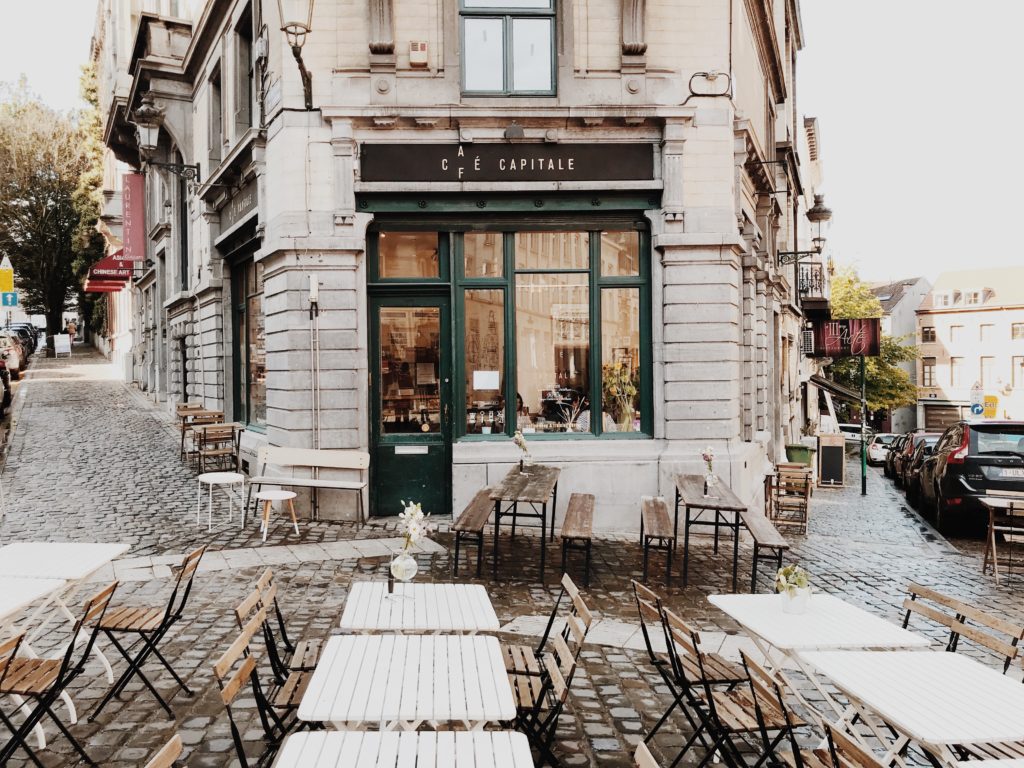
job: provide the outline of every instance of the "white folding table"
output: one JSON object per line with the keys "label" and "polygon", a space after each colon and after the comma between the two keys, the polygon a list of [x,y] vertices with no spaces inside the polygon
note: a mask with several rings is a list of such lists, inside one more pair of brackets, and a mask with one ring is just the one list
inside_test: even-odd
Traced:
{"label": "white folding table", "polygon": [[483,585],[446,583],[395,583],[393,593],[388,593],[386,581],[360,581],[352,584],[340,623],[342,629],[364,632],[474,633],[498,631],[500,625],[493,607]]}
{"label": "white folding table", "polygon": [[909,741],[916,742],[943,763],[957,766],[958,760],[950,746],[1024,741],[1024,687],[1018,679],[1004,675],[962,654],[943,652],[884,651],[880,652],[828,651],[803,653],[805,662],[830,679],[848,698],[864,719],[873,713],[900,734],[881,762],[888,765]]}
{"label": "white folding table", "polygon": [[[804,654],[813,651],[837,650],[904,649],[925,649],[932,643],[929,639],[901,627],[832,595],[824,593],[812,593],[806,612],[801,614],[784,613],[782,609],[783,596],[775,594],[725,594],[708,596],[709,601],[736,621],[770,662],[772,649],[793,662],[815,686],[841,718],[846,710],[828,694],[804,661]],[[790,689],[812,711],[816,711],[800,696],[798,687],[789,684]],[[780,665],[776,665],[776,674],[785,677]]]}
{"label": "white folding table", "polygon": [[339,730],[354,729],[363,724],[377,724],[381,730],[415,730],[421,724],[460,723],[468,730],[481,730],[485,723],[511,721],[516,716],[516,708],[497,639],[493,636],[443,635],[363,635],[332,636],[327,642],[298,709],[298,719],[310,722],[328,722]]}
{"label": "white folding table", "polygon": [[510,731],[443,732],[368,732],[354,731],[340,732],[318,731],[295,733],[286,738],[275,763],[275,768],[394,768],[533,768],[534,764],[526,735]]}

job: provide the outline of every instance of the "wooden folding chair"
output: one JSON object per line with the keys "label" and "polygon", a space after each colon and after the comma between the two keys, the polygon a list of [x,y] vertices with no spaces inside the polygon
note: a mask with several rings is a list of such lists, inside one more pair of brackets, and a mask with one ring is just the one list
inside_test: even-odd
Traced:
{"label": "wooden folding chair", "polygon": [[[114,696],[118,696],[133,677],[138,676],[171,719],[175,717],[173,710],[143,673],[142,668],[152,654],[174,678],[179,688],[189,696],[193,695],[191,690],[160,652],[159,645],[166,635],[182,617],[191,591],[194,577],[202,557],[206,549],[205,545],[187,554],[181,563],[174,586],[165,606],[141,605],[124,605],[108,610],[97,625],[128,663],[128,668],[101,701],[89,718],[91,722],[95,719]],[[119,641],[116,635],[137,635],[135,644],[126,649]],[[131,651],[139,642],[143,647],[132,657]]]}
{"label": "wooden folding chair", "polygon": [[[662,611],[668,634],[668,649],[674,674],[678,675],[677,684],[686,694],[690,708],[699,715],[700,725],[683,746],[672,766],[676,765],[701,737],[706,732],[711,742],[697,768],[703,768],[718,750],[730,768],[745,768],[746,764],[734,739],[749,734],[760,734],[761,728],[749,690],[736,686],[724,690],[716,684],[708,654],[699,650],[699,639],[680,617],[663,607]],[[778,731],[787,726],[787,721],[779,710],[764,708],[764,726],[769,730]],[[694,654],[698,674],[695,679],[690,677],[682,656]],[[752,768],[757,768],[773,754],[766,750]]]}
{"label": "wooden folding chair", "polygon": [[[44,717],[48,715],[85,763],[91,766],[96,765],[66,727],[55,715],[52,708],[58,697],[84,670],[92,651],[101,622],[118,582],[113,582],[86,601],[81,618],[75,622],[69,642],[63,655],[60,659],[19,657],[11,654],[0,673],[0,694],[23,697],[32,700],[35,705],[28,713],[20,727],[12,730],[13,737],[0,751],[0,765],[7,765],[13,754],[19,747],[28,752],[35,765],[41,764],[33,755],[26,741],[27,736]],[[87,632],[87,639],[78,661],[72,662],[79,636],[83,632]],[[4,723],[10,729],[10,719],[4,714]]]}
{"label": "wooden folding chair", "polygon": [[887,768],[872,752],[858,743],[842,730],[827,723],[823,723],[829,750],[830,763],[829,768]]}
{"label": "wooden folding chair", "polygon": [[811,476],[809,470],[801,469],[778,468],[773,484],[773,498],[770,518],[776,526],[794,527],[800,533],[806,533],[809,511],[811,488]]}
{"label": "wooden folding chair", "polygon": [[183,744],[179,735],[175,734],[146,765],[145,768],[172,768],[183,750]]}
{"label": "wooden folding chair", "polygon": [[[990,507],[986,544],[984,551],[982,573],[987,573],[990,566],[997,584],[1000,578],[999,569],[1001,560],[1007,571],[1007,578],[1012,574],[1014,562],[1013,558],[1015,542],[1010,539],[1011,536],[1024,537],[1024,502],[1009,502],[1005,511]],[[1002,542],[1004,555],[1000,555],[1000,538]]]}
{"label": "wooden folding chair", "polygon": [[907,628],[912,613],[925,618],[949,630],[945,651],[956,652],[962,638],[983,648],[1002,658],[1004,675],[1018,655],[1021,641],[1024,637],[1024,626],[985,612],[965,602],[912,582],[906,587],[910,597],[904,598],[903,607],[906,611],[902,626]]}
{"label": "wooden folding chair", "polygon": [[645,742],[641,742],[637,747],[634,754],[634,761],[637,768],[661,768],[647,747]]}
{"label": "wooden folding chair", "polygon": [[209,426],[197,433],[199,472],[206,473],[208,461],[217,469],[238,471],[239,466],[238,445],[241,432],[233,426],[219,425]]}
{"label": "wooden folding chair", "polygon": [[191,431],[190,419],[188,417],[190,413],[203,410],[202,403],[190,402],[188,403],[181,403],[176,405],[176,413],[179,423],[180,438],[181,442],[180,453],[180,457],[184,458],[186,454],[185,449],[185,441],[186,437]]}
{"label": "wooden folding chair", "polygon": [[199,469],[199,460],[200,434],[202,430],[196,431],[193,427],[220,424],[224,422],[224,416],[222,412],[213,412],[204,410],[200,411],[201,415],[190,415],[186,414],[185,419],[187,423],[187,432],[183,437],[187,437],[191,440],[191,444],[185,451],[185,455],[192,467]]}
{"label": "wooden folding chair", "polygon": [[214,665],[214,675],[219,686],[221,698],[228,715],[233,742],[241,768],[248,768],[250,764],[246,755],[245,746],[232,706],[247,683],[251,689],[264,734],[265,747],[257,760],[257,765],[270,764],[289,728],[277,713],[265,694],[260,681],[255,657],[251,654],[249,645],[254,635],[260,631],[266,618],[266,611],[261,607],[244,627],[239,635]]}
{"label": "wooden folding chair", "polygon": [[[260,604],[267,610],[267,620],[265,624],[265,636],[268,640],[268,652],[275,666],[275,677],[281,679],[288,670],[311,670],[315,669],[324,641],[319,638],[307,638],[294,643],[289,639],[284,618],[279,604],[277,587],[273,579],[273,571],[267,567],[256,581],[256,588],[260,594]],[[280,640],[279,647],[270,616],[272,610]]]}
{"label": "wooden folding chair", "polygon": [[[794,768],[832,768],[830,756],[824,752],[801,749],[794,730],[805,723],[794,715],[786,699],[783,685],[761,665],[741,650],[742,662],[747,673],[750,691],[764,754],[774,756],[776,749],[784,738],[788,740],[792,752],[782,754],[783,760]],[[774,737],[770,733],[773,725],[779,730]]]}

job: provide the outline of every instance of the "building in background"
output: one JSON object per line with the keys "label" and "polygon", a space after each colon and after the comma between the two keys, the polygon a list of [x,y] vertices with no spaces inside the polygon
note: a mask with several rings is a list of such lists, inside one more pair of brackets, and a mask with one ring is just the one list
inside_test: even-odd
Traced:
{"label": "building in background", "polygon": [[[917,344],[917,320],[916,311],[932,285],[925,277],[914,277],[887,283],[872,284],[871,290],[882,305],[883,315],[881,321],[881,329],[883,334],[908,344]],[[882,431],[888,431],[902,434],[917,427],[917,404],[897,409],[888,415],[881,427]],[[906,371],[912,383],[917,384],[917,361],[908,361],[897,365]]]}
{"label": "building in background", "polygon": [[[938,430],[960,418],[1003,418],[1024,419],[1024,266],[947,272],[940,275],[916,312],[919,350],[919,376],[918,424],[930,430]],[[988,412],[972,414],[972,404],[985,408],[983,400],[988,400]]]}
{"label": "building in background", "polygon": [[[497,482],[519,455],[510,438],[518,427],[527,435],[534,458],[562,466],[559,512],[573,489],[597,494],[599,528],[635,528],[640,494],[671,495],[675,473],[702,471],[701,450],[715,448],[715,472],[747,501],[758,497],[764,471],[817,417],[817,391],[806,383],[819,366],[801,352],[807,314],[828,315],[829,277],[807,216],[821,183],[820,128],[795,103],[794,69],[803,41],[797,3],[701,1],[685,5],[615,0],[513,3],[503,9],[482,0],[386,0],[369,3],[317,3],[286,36],[276,2],[252,0],[194,2],[101,0],[116,18],[98,31],[105,85],[106,143],[113,157],[145,174],[145,256],[133,282],[131,379],[162,403],[198,399],[244,424],[243,457],[251,465],[260,444],[369,450],[370,513],[395,514],[400,499],[414,498],[434,513],[460,509],[480,487]],[[347,499],[324,495],[324,514],[352,515]]]}

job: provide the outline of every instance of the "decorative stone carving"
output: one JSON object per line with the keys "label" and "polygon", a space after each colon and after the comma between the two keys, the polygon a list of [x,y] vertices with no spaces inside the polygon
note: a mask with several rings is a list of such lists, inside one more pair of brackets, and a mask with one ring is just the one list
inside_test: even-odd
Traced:
{"label": "decorative stone carving", "polygon": [[369,6],[370,12],[370,35],[369,50],[373,55],[393,56],[395,47],[393,27],[392,0],[370,0]]}
{"label": "decorative stone carving", "polygon": [[622,0],[622,51],[623,55],[639,56],[645,54],[647,47],[645,39],[645,0]]}

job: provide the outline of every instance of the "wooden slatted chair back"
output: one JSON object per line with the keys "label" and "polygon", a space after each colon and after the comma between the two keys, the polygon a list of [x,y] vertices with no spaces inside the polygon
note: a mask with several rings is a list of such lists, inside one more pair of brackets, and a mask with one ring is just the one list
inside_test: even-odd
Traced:
{"label": "wooden slatted chair back", "polygon": [[178,571],[175,586],[169,599],[165,621],[172,617],[176,620],[181,617],[191,592],[194,578],[202,558],[208,546],[203,545],[188,553],[183,559]]}
{"label": "wooden slatted chair back", "polygon": [[634,754],[634,761],[637,768],[661,768],[645,743],[640,742]]}
{"label": "wooden slatted chair back", "polygon": [[[82,671],[91,654],[99,630],[99,626],[119,583],[114,581],[88,598],[84,604],[82,617],[75,622],[70,641],[64,655],[59,673],[54,684],[63,687],[74,677]],[[72,668],[72,659],[76,646],[76,642],[81,632],[86,632],[88,637],[77,665]]]}
{"label": "wooden slatted chair back", "polygon": [[1020,650],[1020,643],[1024,636],[1024,626],[985,612],[971,605],[927,587],[911,582],[907,589],[909,595],[903,602],[905,613],[903,627],[907,627],[912,614],[916,614],[948,629],[950,633],[947,641],[946,650],[955,652],[962,637],[975,644],[985,648],[1003,658],[1003,672],[1007,671]]}
{"label": "wooden slatted chair back", "polygon": [[183,744],[179,735],[175,734],[146,765],[145,768],[171,768],[182,753],[183,749]]}
{"label": "wooden slatted chair back", "polygon": [[[285,655],[295,653],[295,648],[288,636],[285,622],[278,599],[278,589],[273,577],[272,569],[266,568],[257,581],[257,588],[260,592],[260,603],[266,609],[267,615],[264,626],[264,637],[267,644],[268,654],[275,676],[279,682],[286,678],[288,673],[288,668],[284,661]],[[271,612],[277,625],[276,633],[271,618]],[[277,642],[280,636],[280,648]]]}
{"label": "wooden slatted chair back", "polygon": [[656,653],[650,633],[650,626],[662,627],[661,602],[659,595],[635,580],[631,580],[640,620],[641,629],[650,662],[654,664],[662,663]]}
{"label": "wooden slatted chair back", "polygon": [[679,616],[666,608],[662,607],[662,618],[666,639],[667,650],[674,677],[681,688],[687,688],[691,685],[704,682],[689,680],[681,655],[688,655],[698,663],[698,669],[703,670],[702,655],[699,649],[699,634]]}
{"label": "wooden slatted chair back", "polygon": [[803,761],[799,744],[796,739],[794,731],[795,724],[791,709],[787,703],[783,687],[777,679],[762,665],[741,650],[741,658],[748,677],[756,717],[761,738],[766,750],[770,748],[772,741],[768,733],[769,727],[766,714],[777,711],[783,714],[786,724],[785,732],[791,747],[796,768],[803,768]]}
{"label": "wooden slatted chair back", "polygon": [[180,417],[192,411],[200,410],[204,409],[202,403],[196,402],[189,402],[185,403],[179,403],[175,405],[176,415]]}
{"label": "wooden slatted chair back", "polygon": [[15,657],[20,646],[24,638],[25,634],[21,633],[0,643],[0,687],[2,687],[7,671],[10,660]]}
{"label": "wooden slatted chair back", "polygon": [[834,768],[885,768],[883,763],[868,749],[859,744],[841,729],[835,728],[827,723],[823,723],[829,747],[830,754]]}

